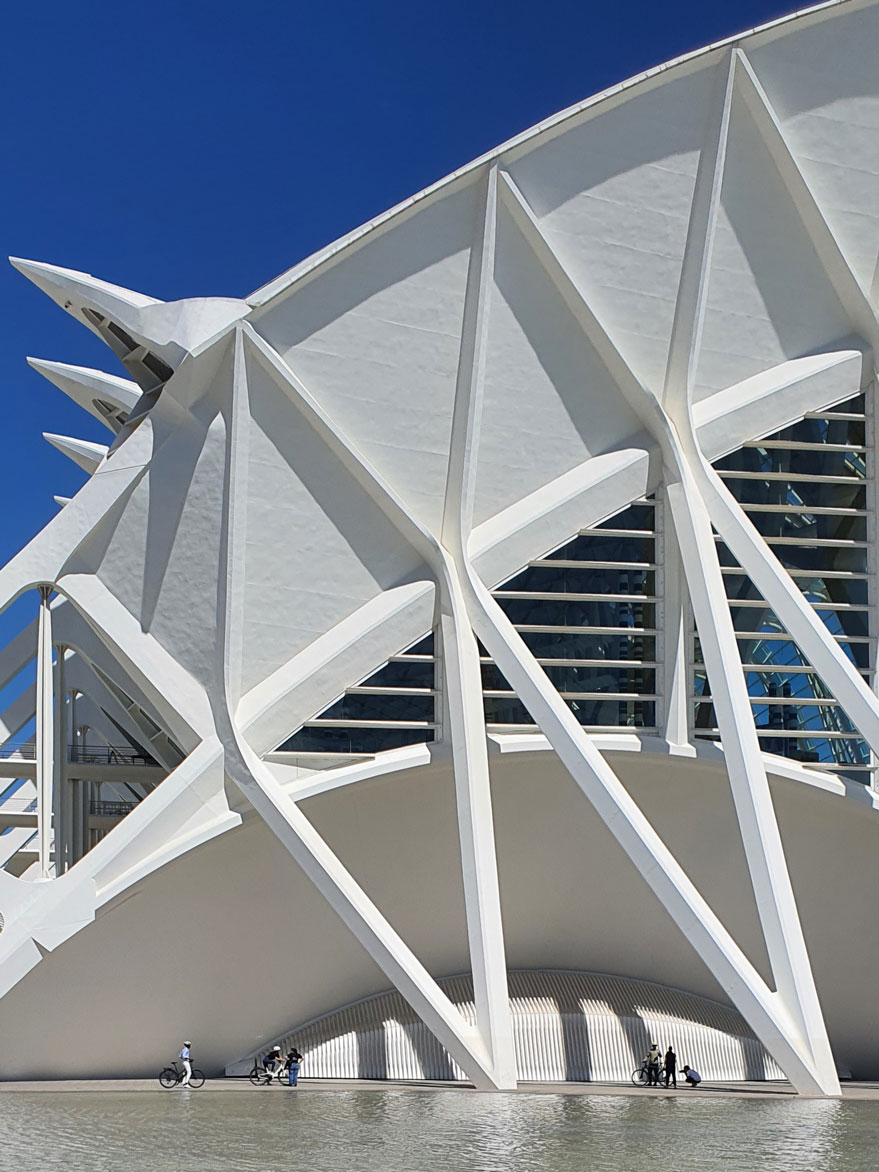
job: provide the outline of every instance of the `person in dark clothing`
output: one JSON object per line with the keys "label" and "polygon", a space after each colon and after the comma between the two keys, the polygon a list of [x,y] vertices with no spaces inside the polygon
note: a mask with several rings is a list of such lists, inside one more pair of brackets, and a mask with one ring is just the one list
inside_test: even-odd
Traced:
{"label": "person in dark clothing", "polygon": [[281,1060],[281,1047],[277,1044],[264,1056],[263,1061],[264,1070],[266,1075],[266,1085],[270,1085],[274,1074]]}
{"label": "person in dark clothing", "polygon": [[302,1059],[301,1054],[294,1046],[287,1056],[286,1062],[288,1073],[288,1085],[294,1087],[298,1086],[298,1077]]}
{"label": "person in dark clothing", "polygon": [[665,1054],[664,1059],[665,1084],[667,1088],[671,1083],[677,1090],[676,1073],[676,1056],[670,1044]]}

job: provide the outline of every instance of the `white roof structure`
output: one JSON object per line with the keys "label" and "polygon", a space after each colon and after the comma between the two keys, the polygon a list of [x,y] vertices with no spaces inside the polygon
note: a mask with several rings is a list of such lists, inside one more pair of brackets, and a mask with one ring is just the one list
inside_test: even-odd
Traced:
{"label": "white roof structure", "polygon": [[[139,913],[171,863],[210,866],[257,818],[296,861],[289,884],[311,883],[374,966],[344,993],[351,1004],[392,985],[474,1084],[507,1089],[518,1081],[507,968],[561,968],[538,950],[539,924],[530,926],[532,964],[510,961],[506,925],[524,915],[506,895],[492,804],[539,750],[551,762],[535,771],[574,780],[584,811],[606,827],[607,867],[635,865],[662,920],[801,1093],[836,1094],[842,1051],[827,1036],[854,1031],[843,1010],[826,1023],[806,939],[768,775],[796,788],[796,802],[844,821],[853,802],[873,819],[873,754],[879,752],[879,704],[873,686],[876,587],[873,383],[879,330],[879,91],[873,50],[879,31],[877,0],[847,0],[824,5],[662,67],[554,117],[291,270],[245,300],[198,297],[168,304],[62,267],[14,259],[17,268],[110,346],[129,378],[33,359],[30,363],[113,432],[109,447],[48,434],[89,476],[82,488],[0,573],[0,607],[32,588],[42,593],[38,623],[0,654],[3,680],[37,655],[37,692],[6,722],[8,743],[35,718],[33,741],[7,768],[38,806],[16,815],[40,847],[32,872],[0,871],[0,1030],[46,1009],[38,975],[61,982],[78,940]],[[374,791],[450,763],[457,825],[454,895],[462,889],[474,1013],[465,1016],[436,979],[454,972],[457,944],[425,963],[331,842],[346,822],[319,827],[309,802]],[[671,847],[616,756],[635,751],[700,778],[722,763],[733,802],[701,831],[719,854],[734,827],[762,938],[748,948],[691,872],[699,838]],[[414,886],[425,914],[441,920],[444,893],[422,886],[417,867],[393,880]],[[274,1032],[343,1006],[314,992]],[[92,843],[87,786],[117,786]],[[84,762],[76,728],[104,729],[105,759]],[[374,845],[381,856],[407,832],[390,821]],[[330,999],[329,953],[313,974]],[[697,993],[687,966],[668,975]],[[834,922],[829,896],[814,937]],[[216,1062],[236,1059],[230,1034]],[[415,685],[419,662],[436,677]],[[536,573],[566,571],[541,587]],[[851,925],[867,951],[865,924]]]}

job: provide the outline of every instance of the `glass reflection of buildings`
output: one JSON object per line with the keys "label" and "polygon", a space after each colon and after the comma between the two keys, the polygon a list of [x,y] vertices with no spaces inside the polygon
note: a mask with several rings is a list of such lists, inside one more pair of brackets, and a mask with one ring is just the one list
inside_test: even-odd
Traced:
{"label": "glass reflection of buildings", "polygon": [[[580,722],[594,732],[610,732],[623,728],[650,734],[658,731],[657,637],[661,608],[662,519],[657,501],[643,499],[535,561],[492,593]],[[726,484],[857,668],[868,677],[870,662],[867,526],[868,519],[865,399],[863,395],[833,409],[814,414],[772,436],[750,443],[715,463]],[[872,764],[868,748],[719,538],[718,549],[762,748],[819,769],[833,769],[867,782]],[[279,747],[300,754],[369,753],[435,738],[439,698],[432,635],[391,660]],[[535,730],[531,718],[493,662],[481,648],[485,714],[488,732]],[[692,735],[704,739],[719,738],[698,639],[692,639]]]}
{"label": "glass reflection of buildings", "polygon": [[[862,395],[829,411],[816,413],[774,435],[749,444],[715,463],[724,481],[852,662],[870,679],[867,464],[866,397]],[[870,750],[723,543],[717,542],[761,746],[766,750],[818,768],[832,768],[860,781],[870,781]],[[716,722],[697,640],[694,649],[695,736],[716,736]]]}

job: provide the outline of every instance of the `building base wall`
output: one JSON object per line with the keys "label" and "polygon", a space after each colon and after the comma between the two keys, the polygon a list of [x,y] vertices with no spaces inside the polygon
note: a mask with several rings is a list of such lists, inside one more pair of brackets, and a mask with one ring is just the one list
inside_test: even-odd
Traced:
{"label": "building base wall", "polygon": [[[199,1066],[214,1075],[300,1024],[387,991],[388,982],[261,821],[254,816],[131,887],[101,911],[95,921],[50,953],[0,1001],[0,1070],[4,1079],[152,1077],[191,1037]],[[725,995],[555,758],[549,751],[492,756],[492,784],[508,968],[515,970],[552,969],[606,973],[680,990],[724,1004]],[[879,963],[874,894],[879,884],[879,815],[856,793],[846,798],[790,779],[774,778],[773,795],[836,1062],[857,1079],[879,1078],[878,1013],[870,978]],[[469,970],[451,766],[442,761],[308,799],[302,809],[431,973],[440,977]],[[646,753],[618,753],[611,756],[620,776],[756,967],[769,975],[723,765]],[[683,1046],[679,1036],[655,1039]]]}

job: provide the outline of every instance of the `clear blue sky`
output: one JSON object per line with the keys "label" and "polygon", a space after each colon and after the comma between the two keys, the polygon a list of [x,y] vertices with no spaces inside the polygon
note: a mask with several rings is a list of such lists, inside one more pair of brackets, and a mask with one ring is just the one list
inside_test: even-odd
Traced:
{"label": "clear blue sky", "polygon": [[[3,253],[61,264],[167,300],[194,295],[243,296],[330,241],[537,121],[643,69],[793,10],[793,0],[660,0],[527,0],[371,0],[276,0],[95,3],[46,1],[5,6],[0,64],[0,106],[4,112],[2,210]],[[104,441],[109,434],[25,365],[26,354],[122,372],[107,349],[4,263],[0,263],[0,417],[5,441],[0,469],[0,564],[55,514],[53,494],[71,495],[84,480],[79,470],[40,438],[44,429]]]}

